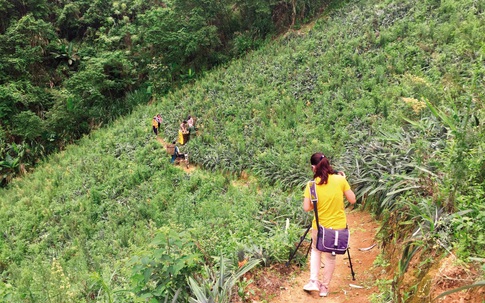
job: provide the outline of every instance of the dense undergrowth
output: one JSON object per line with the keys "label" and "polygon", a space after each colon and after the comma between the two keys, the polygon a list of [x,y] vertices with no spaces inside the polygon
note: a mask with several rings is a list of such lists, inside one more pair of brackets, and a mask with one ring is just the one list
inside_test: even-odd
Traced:
{"label": "dense undergrowth", "polygon": [[[146,125],[146,113],[139,111],[131,117],[117,122],[108,129],[98,131],[62,153],[53,156],[29,177],[13,184],[2,196],[2,251],[3,292],[15,294],[8,298],[13,302],[20,300],[39,302],[49,300],[56,302],[70,302],[108,300],[108,296],[118,301],[132,301],[131,290],[139,295],[152,293],[158,297],[173,295],[172,290],[187,285],[186,274],[192,273],[204,263],[212,264],[212,257],[222,254],[235,260],[238,250],[252,252],[272,251],[272,259],[281,261],[287,256],[288,240],[295,237],[296,227],[286,230],[284,219],[278,219],[274,214],[298,222],[297,199],[254,184],[245,187],[231,185],[231,178],[220,173],[209,174],[200,170],[189,175],[170,164],[169,157],[162,146],[155,140]],[[153,268],[153,277],[146,273]],[[192,248],[197,244],[197,254]]]}
{"label": "dense undergrowth", "polygon": [[[479,1],[374,1],[345,3],[325,15],[309,30],[293,31],[244,58],[217,69],[196,82],[168,95],[157,94],[150,105],[137,108],[134,113],[83,139],[79,144],[51,157],[30,175],[2,190],[1,206],[0,293],[7,302],[129,302],[194,297],[212,293],[211,282],[218,280],[214,271],[237,274],[235,266],[238,251],[244,251],[249,258],[269,262],[283,261],[310,217],[301,211],[301,186],[311,177],[307,160],[313,152],[322,151],[328,155],[336,168],[345,170],[359,199],[359,205],[375,214],[384,223],[380,234],[383,247],[398,245],[404,249],[397,263],[391,266],[395,273],[379,298],[382,302],[430,299],[425,289],[405,284],[405,275],[423,275],[440,256],[452,252],[465,261],[483,265],[485,247],[484,170],[484,59],[485,5]],[[175,139],[179,122],[189,114],[196,116],[200,134],[182,148],[201,169],[189,174],[170,166],[167,154],[150,133],[150,117],[161,111],[164,118],[162,137],[167,141]],[[408,270],[412,261],[422,264],[416,273]],[[222,302],[229,293],[211,294]],[[246,175],[256,176],[254,180],[234,181]]]}
{"label": "dense undergrowth", "polygon": [[95,0],[56,1],[44,0],[26,0],[22,1],[2,1],[0,7],[0,186],[4,186],[17,176],[27,173],[44,157],[60,150],[97,128],[131,112],[136,105],[146,103],[146,98],[128,98],[131,93],[151,95],[151,91],[165,92],[190,82],[214,67],[239,57],[260,46],[265,40],[314,18],[328,5],[328,1],[284,0],[279,1],[239,0],[206,1],[190,0]]}

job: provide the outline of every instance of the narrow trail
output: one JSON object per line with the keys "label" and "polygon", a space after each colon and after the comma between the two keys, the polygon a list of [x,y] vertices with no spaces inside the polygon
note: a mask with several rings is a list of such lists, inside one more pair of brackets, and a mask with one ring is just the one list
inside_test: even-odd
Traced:
{"label": "narrow trail", "polygon": [[[348,224],[351,231],[350,244],[349,243],[351,260],[355,276],[355,282],[352,277],[347,254],[343,255],[337,256],[337,263],[330,286],[330,292],[327,298],[320,298],[318,292],[305,292],[302,287],[308,282],[309,276],[309,256],[307,259],[307,263],[305,267],[300,269],[293,275],[287,277],[287,280],[273,299],[267,302],[274,303],[304,303],[319,302],[323,301],[331,303],[351,302],[354,303],[365,303],[370,302],[368,297],[372,294],[377,294],[378,290],[375,284],[378,275],[386,274],[381,271],[376,273],[376,269],[372,266],[376,258],[380,253],[380,248],[376,245],[368,250],[359,250],[364,248],[368,248],[377,243],[375,237],[380,225],[371,216],[367,211],[349,210],[347,213]],[[308,240],[306,247],[300,247],[304,253],[310,244]],[[363,288],[356,288],[349,285],[361,286]],[[321,279],[323,267],[320,273]]]}
{"label": "narrow trail", "polygon": [[[192,164],[187,167],[184,165],[180,165],[180,164],[176,166],[179,167],[185,171],[187,173],[189,173],[195,170],[195,166]],[[165,150],[167,150],[167,146],[169,143],[165,141],[161,137],[157,136],[156,139],[162,146]],[[190,159],[189,160],[190,162]]]}

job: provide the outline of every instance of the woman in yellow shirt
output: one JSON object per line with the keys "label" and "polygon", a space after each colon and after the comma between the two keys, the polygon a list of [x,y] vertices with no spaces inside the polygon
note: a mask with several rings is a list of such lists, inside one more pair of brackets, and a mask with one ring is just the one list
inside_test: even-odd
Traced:
{"label": "woman in yellow shirt", "polygon": [[[344,173],[334,171],[327,158],[321,153],[316,153],[311,156],[310,161],[314,175],[314,179],[316,183],[316,191],[318,199],[317,207],[319,222],[320,225],[326,228],[343,229],[347,227],[347,224],[343,196],[353,205],[356,200],[354,192],[351,190]],[[314,217],[312,224],[312,246],[310,264],[310,281],[302,288],[306,291],[319,291],[320,296],[325,297],[328,295],[330,282],[335,268],[336,256],[329,253],[325,253],[316,249],[317,224]],[[310,184],[307,184],[304,192],[303,209],[306,211],[315,211],[310,198]],[[325,264],[322,283],[318,279],[322,253],[324,256],[324,262]]]}
{"label": "woman in yellow shirt", "polygon": [[158,121],[157,116],[154,116],[152,120],[152,127],[153,131],[157,137],[158,133]]}
{"label": "woman in yellow shirt", "polygon": [[182,145],[184,145],[187,141],[187,136],[186,136],[188,133],[187,125],[187,121],[186,120],[182,120],[184,121],[180,124],[180,127],[178,133],[178,142]]}

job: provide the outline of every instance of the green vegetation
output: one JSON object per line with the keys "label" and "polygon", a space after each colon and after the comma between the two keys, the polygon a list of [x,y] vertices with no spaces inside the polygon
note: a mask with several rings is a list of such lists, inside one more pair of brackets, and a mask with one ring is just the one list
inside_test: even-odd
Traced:
{"label": "green vegetation", "polygon": [[[269,1],[238,1],[234,0],[212,1],[172,0],[165,1],[153,0],[79,0],[55,1],[41,0],[9,1],[1,0],[0,5],[0,186],[6,185],[11,179],[28,171],[41,159],[75,141],[92,130],[130,112],[137,104],[147,104],[154,89],[163,93],[189,82],[210,69],[245,54],[276,34],[316,16],[328,0],[310,1],[297,0]],[[138,98],[130,98],[129,94],[136,94]]]}
{"label": "green vegetation", "polygon": [[[175,299],[196,301],[209,295],[224,301],[231,292],[225,288],[210,291],[211,285],[235,285],[217,276],[234,268],[238,251],[245,250],[252,261],[283,262],[310,218],[301,211],[301,186],[309,179],[308,158],[315,151],[324,151],[336,168],[345,170],[359,199],[359,205],[375,214],[384,223],[380,233],[383,247],[402,246],[400,262],[390,265],[395,273],[392,281],[379,281],[386,294],[373,301],[398,301],[418,299],[422,292],[418,285],[405,285],[405,275],[422,276],[440,256],[452,251],[464,260],[485,258],[485,209],[483,205],[485,170],[484,102],[485,92],[484,4],[475,0],[371,1],[346,2],[332,8],[308,31],[292,31],[237,60],[222,65],[178,89],[167,92],[165,74],[155,69],[150,80],[152,103],[135,106],[132,113],[89,135],[60,153],[49,156],[34,172],[2,189],[0,201],[0,267],[1,271],[0,298],[7,302],[167,302]],[[187,114],[196,116],[200,134],[183,147],[200,168],[189,175],[170,165],[168,156],[150,132],[150,119],[155,112],[162,112],[164,119],[162,136],[169,142],[176,137],[178,125]],[[98,83],[103,79],[95,67],[103,62],[121,62],[113,51],[107,58],[92,60],[92,68],[72,75],[67,94],[81,94],[86,80]],[[131,105],[142,102],[145,93],[139,90],[129,93],[125,101]],[[239,176],[254,175],[257,179],[240,186]],[[411,261],[421,264],[416,272],[409,271]],[[5,160],[6,165],[18,165],[14,156]],[[20,152],[28,148],[23,145],[11,144]],[[24,113],[22,117],[35,122],[35,116]],[[219,272],[205,271],[203,266],[217,268]],[[226,264],[225,257],[234,260],[232,266]],[[125,93],[125,86],[115,87]]]}
{"label": "green vegetation", "polygon": [[[290,245],[290,236],[294,238],[298,232],[297,226],[292,226],[292,231],[286,229],[284,220],[273,221],[275,212],[284,217],[294,218],[299,199],[280,195],[273,197],[271,187],[259,188],[254,184],[246,188],[237,188],[230,184],[232,179],[219,173],[209,174],[199,170],[189,175],[170,164],[169,157],[162,146],[154,140],[147,123],[152,117],[139,110],[129,118],[117,121],[112,127],[96,131],[82,140],[78,146],[69,146],[64,152],[52,156],[31,175],[12,184],[2,192],[1,207],[2,236],[1,259],[4,291],[12,290],[11,301],[25,300],[35,302],[54,297],[63,302],[74,302],[100,300],[129,301],[133,294],[161,298],[172,296],[179,288],[188,289],[186,277],[204,264],[211,265],[211,256],[222,254],[234,260],[239,249],[256,245],[273,252],[277,259],[284,260]],[[62,283],[66,284],[65,290],[51,287]],[[53,265],[65,275],[54,275]],[[287,199],[293,200],[293,207],[288,208]],[[186,291],[179,296],[187,296]]]}

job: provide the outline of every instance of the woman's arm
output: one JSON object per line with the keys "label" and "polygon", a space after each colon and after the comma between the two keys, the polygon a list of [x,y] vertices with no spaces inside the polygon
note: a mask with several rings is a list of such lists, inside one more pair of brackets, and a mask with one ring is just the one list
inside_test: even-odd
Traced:
{"label": "woman's arm", "polygon": [[354,193],[351,189],[344,191],[344,194],[349,203],[354,204],[356,202],[356,198]]}
{"label": "woman's arm", "polygon": [[310,198],[305,197],[303,201],[303,207],[304,211],[313,211],[313,204],[310,199]]}

